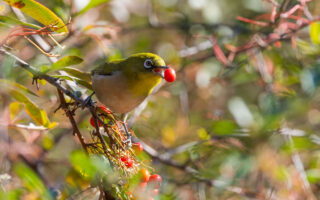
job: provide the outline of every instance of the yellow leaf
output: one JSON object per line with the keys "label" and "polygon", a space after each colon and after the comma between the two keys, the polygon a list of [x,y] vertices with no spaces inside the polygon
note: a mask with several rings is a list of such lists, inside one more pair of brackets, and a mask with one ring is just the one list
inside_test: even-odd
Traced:
{"label": "yellow leaf", "polygon": [[62,20],[54,13],[50,10],[41,4],[33,0],[3,0],[6,2],[11,6],[15,7],[19,9],[24,13],[28,15],[41,23],[46,26],[54,26],[50,29],[58,33],[62,33],[67,34],[68,30],[66,26]]}

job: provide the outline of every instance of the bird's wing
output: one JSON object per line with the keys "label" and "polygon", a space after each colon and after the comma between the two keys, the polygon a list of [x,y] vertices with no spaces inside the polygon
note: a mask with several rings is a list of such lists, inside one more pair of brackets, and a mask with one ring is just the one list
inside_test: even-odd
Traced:
{"label": "bird's wing", "polygon": [[115,61],[109,62],[103,63],[105,64],[100,65],[91,72],[92,75],[98,74],[99,75],[111,75],[115,72],[120,70],[121,61],[123,60],[117,60]]}

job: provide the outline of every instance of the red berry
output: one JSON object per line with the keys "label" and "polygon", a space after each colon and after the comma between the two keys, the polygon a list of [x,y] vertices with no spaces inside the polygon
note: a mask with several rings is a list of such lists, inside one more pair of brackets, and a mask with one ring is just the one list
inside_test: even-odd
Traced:
{"label": "red berry", "polygon": [[140,172],[142,181],[144,182],[148,182],[150,177],[150,172],[146,169],[141,169]]}
{"label": "red berry", "polygon": [[158,189],[158,187],[159,189],[162,181],[162,180],[161,176],[157,174],[154,174],[150,176],[149,179],[148,183],[153,184],[151,185],[155,185],[153,186]]}
{"label": "red berry", "polygon": [[167,68],[164,72],[164,79],[168,82],[174,82],[176,78],[176,74],[174,69],[169,67],[170,68]]}
{"label": "red berry", "polygon": [[[93,117],[91,116],[90,120],[90,124],[94,127],[95,127],[95,123]],[[98,126],[101,127],[102,125],[98,120]]]}
{"label": "red berry", "polygon": [[128,157],[127,156],[123,156],[119,159],[123,162],[127,162],[128,161]]}
{"label": "red berry", "polygon": [[125,162],[125,166],[128,168],[131,168],[133,165],[134,161],[130,158],[127,158],[129,159]]}
{"label": "red berry", "polygon": [[141,143],[134,143],[132,147],[135,153],[138,154],[142,153],[143,149],[143,147]]}

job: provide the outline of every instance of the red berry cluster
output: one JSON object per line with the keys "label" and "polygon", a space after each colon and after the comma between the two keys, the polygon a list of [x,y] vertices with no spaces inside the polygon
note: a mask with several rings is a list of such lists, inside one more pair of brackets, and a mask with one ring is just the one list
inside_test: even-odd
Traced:
{"label": "red berry cluster", "polygon": [[[141,181],[135,193],[139,198],[139,199],[143,198],[141,199],[153,200],[155,196],[159,194],[159,189],[161,185],[162,179],[160,175],[156,174],[151,175],[149,171],[146,169],[141,169],[139,173],[140,177],[141,177],[140,181]],[[133,199],[135,198],[130,198]]]}
{"label": "red berry cluster", "polygon": [[[133,166],[134,162],[135,161],[131,160],[133,159],[127,156],[124,156],[120,157],[120,160],[124,163],[127,168],[131,168]],[[143,149],[143,147],[141,143],[134,143],[132,147],[132,148],[135,153],[135,154],[139,155],[138,154],[142,153]]]}

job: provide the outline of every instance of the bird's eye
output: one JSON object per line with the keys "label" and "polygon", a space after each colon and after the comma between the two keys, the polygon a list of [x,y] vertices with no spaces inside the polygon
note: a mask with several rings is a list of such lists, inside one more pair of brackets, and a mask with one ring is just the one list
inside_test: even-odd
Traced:
{"label": "bird's eye", "polygon": [[146,61],[145,59],[144,66],[146,69],[150,69],[152,67],[153,63],[151,59],[147,59]]}

